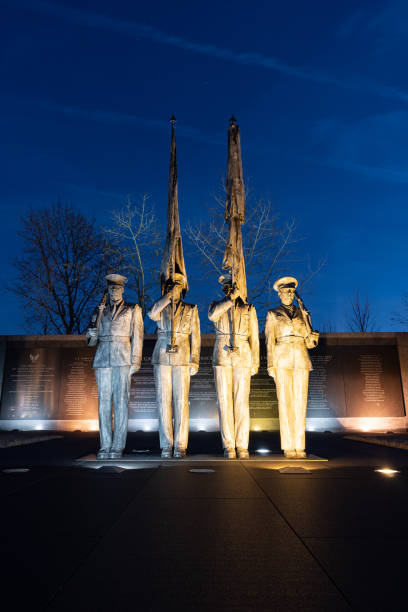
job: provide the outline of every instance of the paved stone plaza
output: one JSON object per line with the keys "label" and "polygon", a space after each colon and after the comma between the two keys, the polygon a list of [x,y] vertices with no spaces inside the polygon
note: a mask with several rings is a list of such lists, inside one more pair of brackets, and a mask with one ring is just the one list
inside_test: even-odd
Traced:
{"label": "paved stone plaza", "polygon": [[[190,459],[160,463],[158,459],[158,434],[136,433],[128,436],[127,453],[136,457],[128,466],[95,465],[88,467],[77,459],[96,452],[97,434],[78,433],[23,446],[0,449],[3,539],[2,600],[9,596],[9,610],[29,610],[113,612],[125,610],[162,611],[288,611],[393,610],[405,599],[405,553],[407,541],[408,451],[368,444],[329,434],[308,434],[308,452],[329,461],[278,462],[279,442],[277,433],[251,433],[251,451],[269,449],[272,458],[261,461],[222,461],[219,434],[197,433],[190,437]],[[374,470],[385,467],[399,470],[393,477]],[[30,468],[24,472],[6,472],[15,469]],[[208,455],[201,460],[193,460],[196,455]]]}

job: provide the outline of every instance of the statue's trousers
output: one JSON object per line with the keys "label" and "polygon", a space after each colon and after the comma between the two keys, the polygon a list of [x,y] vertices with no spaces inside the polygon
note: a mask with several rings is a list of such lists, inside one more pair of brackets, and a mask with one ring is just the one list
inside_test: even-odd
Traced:
{"label": "statue's trousers", "polygon": [[[98,389],[100,434],[101,444],[101,450],[106,451],[110,449],[120,452],[124,449],[126,442],[128,419],[128,404],[131,378],[130,375],[130,366],[117,366],[113,367],[101,367],[95,368],[95,373]],[[112,428],[112,399],[114,404],[114,425]]]}
{"label": "statue's trousers", "polygon": [[[190,366],[182,366],[154,365],[154,372],[159,418],[159,425],[160,447],[163,449],[170,449],[174,446],[175,449],[182,450],[186,449],[188,441],[189,415],[189,407],[188,400],[190,384]],[[174,419],[174,429],[173,426],[173,417]]]}
{"label": "statue's trousers", "polygon": [[245,450],[248,448],[250,420],[249,415],[249,399],[251,375],[249,367],[215,366],[214,371],[218,405],[221,436],[224,449],[241,449]]}
{"label": "statue's trousers", "polygon": [[305,450],[305,444],[306,410],[307,406],[308,386],[309,371],[306,369],[298,369],[276,368],[276,373],[275,380],[278,398],[281,442],[281,448],[284,450]]}

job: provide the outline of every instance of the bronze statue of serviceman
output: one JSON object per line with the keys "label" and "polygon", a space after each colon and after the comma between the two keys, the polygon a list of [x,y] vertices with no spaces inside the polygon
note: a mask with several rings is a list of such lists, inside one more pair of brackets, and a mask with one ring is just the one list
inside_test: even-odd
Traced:
{"label": "bronze statue of serviceman", "polygon": [[[281,446],[286,457],[290,459],[299,459],[306,458],[305,443],[306,416],[309,374],[312,366],[307,350],[318,346],[319,333],[313,330],[309,313],[306,309],[300,297],[296,292],[298,281],[293,277],[284,277],[277,280],[273,287],[278,293],[282,305],[267,312],[265,330],[268,374],[275,379],[278,401],[280,425]],[[299,307],[292,303],[296,295]]]}
{"label": "bronze statue of serviceman", "polygon": [[188,441],[189,425],[189,398],[190,377],[195,375],[199,369],[200,346],[200,327],[197,306],[185,303],[182,299],[188,289],[188,284],[183,252],[178,207],[178,184],[175,130],[174,128],[175,118],[172,118],[170,161],[167,218],[167,235],[161,265],[160,275],[162,296],[156,301],[148,312],[148,316],[157,323],[157,339],[152,357],[155,381],[159,421],[159,431],[161,455],[164,459],[176,458],[181,459],[185,458]]}
{"label": "bronze statue of serviceman", "polygon": [[[97,347],[93,363],[98,389],[99,413],[100,449],[97,454],[97,459],[117,459],[121,457],[126,443],[128,420],[128,406],[131,378],[132,374],[139,370],[142,358],[143,333],[144,327],[140,305],[128,303],[123,300],[124,285],[128,281],[125,276],[118,274],[109,274],[104,278],[107,282],[107,289],[100,305],[96,308],[86,335],[87,345]],[[115,405],[113,413],[112,400]]]}
{"label": "bronze statue of serviceman", "polygon": [[233,116],[228,131],[228,157],[227,166],[225,219],[229,226],[228,235],[222,268],[226,271],[219,279],[226,298],[210,303],[208,317],[214,323],[216,338],[213,354],[213,363],[218,405],[220,429],[225,459],[249,459],[248,447],[249,443],[250,419],[249,401],[251,376],[257,374],[259,367],[259,337],[257,316],[254,306],[247,301],[247,289],[241,225],[245,222],[245,194],[241,155],[240,130]]}

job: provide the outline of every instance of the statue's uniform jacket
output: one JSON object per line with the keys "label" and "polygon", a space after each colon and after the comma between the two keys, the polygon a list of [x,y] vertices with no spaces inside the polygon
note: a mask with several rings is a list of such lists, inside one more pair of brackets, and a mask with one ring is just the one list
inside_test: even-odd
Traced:
{"label": "statue's uniform jacket", "polygon": [[164,296],[153,305],[147,315],[157,323],[157,340],[152,357],[152,362],[154,365],[181,366],[187,366],[194,365],[198,368],[199,362],[201,337],[200,336],[200,327],[197,306],[180,301],[175,310],[174,323],[174,327],[176,334],[176,343],[178,347],[178,353],[167,353],[166,349],[171,339],[171,327],[172,311],[168,296]]}
{"label": "statue's uniform jacket", "polygon": [[268,311],[266,319],[265,332],[267,351],[267,361],[268,369],[275,368],[275,380],[278,398],[282,450],[305,450],[305,430],[309,371],[313,368],[308,353],[308,348],[313,348],[317,345],[318,335],[315,331],[312,336],[299,308],[295,306],[291,316],[283,306]]}
{"label": "statue's uniform jacket", "polygon": [[[140,366],[142,357],[143,335],[144,327],[142,313],[140,306],[125,302],[122,300],[112,314],[109,303],[105,307],[99,325],[96,337],[91,336],[88,331],[86,338],[88,346],[98,345],[93,363],[98,387],[101,450],[113,449],[117,451],[123,450],[126,440],[128,417],[128,403],[130,387],[130,365]],[[114,431],[112,431],[112,397],[114,402]],[[98,309],[96,309],[91,320],[95,323],[98,313]]]}
{"label": "statue's uniform jacket", "polygon": [[160,445],[162,449],[169,449],[173,447],[180,450],[186,450],[188,439],[188,431],[189,409],[188,399],[190,384],[190,366],[198,370],[201,344],[200,327],[197,306],[179,301],[175,310],[174,320],[175,340],[178,349],[177,353],[167,353],[166,349],[171,340],[171,332],[172,310],[169,298],[165,295],[154,304],[148,313],[149,317],[157,323],[157,339],[152,357],[152,362],[154,369],[159,418]]}
{"label": "statue's uniform jacket", "polygon": [[[87,334],[87,344],[91,346],[98,344],[97,350],[93,362],[93,368],[110,367],[117,367],[135,365],[140,366],[142,357],[143,333],[143,323],[142,312],[140,306],[122,301],[118,307],[112,318],[110,305],[106,305],[99,325],[97,338],[90,338]],[[97,317],[98,311],[97,308],[92,318]]]}
{"label": "statue's uniform jacket", "polygon": [[[257,316],[254,306],[237,299],[232,310],[232,302],[228,297],[220,301],[215,301],[210,304],[208,317],[215,325],[216,339],[213,354],[213,363],[218,404],[221,435],[224,449],[247,449],[249,438],[249,401],[251,370],[257,371],[259,367],[259,334]],[[234,344],[238,349],[237,353],[229,351],[232,341],[232,315],[233,311],[235,326]]]}

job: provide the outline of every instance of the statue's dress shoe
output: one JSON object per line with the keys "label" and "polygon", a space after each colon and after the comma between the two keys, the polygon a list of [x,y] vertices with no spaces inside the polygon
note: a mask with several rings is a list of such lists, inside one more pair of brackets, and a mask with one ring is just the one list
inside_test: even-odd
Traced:
{"label": "statue's dress shoe", "polygon": [[239,459],[249,459],[249,453],[247,449],[237,449],[238,460]]}
{"label": "statue's dress shoe", "polygon": [[231,449],[227,448],[228,449],[224,449],[224,458],[231,459],[236,459],[236,453],[235,449]]}
{"label": "statue's dress shoe", "polygon": [[184,449],[175,449],[173,455],[173,457],[178,459],[182,459],[186,457],[186,450]]}
{"label": "statue's dress shoe", "polygon": [[104,460],[109,458],[109,450],[104,449],[100,449],[97,453],[96,457],[97,457],[98,460]]}
{"label": "statue's dress shoe", "polygon": [[297,458],[297,454],[295,450],[285,450],[284,453],[285,457],[289,459],[293,459]]}
{"label": "statue's dress shoe", "polygon": [[112,448],[109,453],[109,459],[120,459],[122,456],[122,450],[112,449],[114,448]]}
{"label": "statue's dress shoe", "polygon": [[161,452],[161,458],[164,459],[171,459],[172,457],[172,449],[170,448],[163,448]]}
{"label": "statue's dress shoe", "polygon": [[296,456],[298,459],[307,458],[307,455],[305,451],[303,450],[296,450]]}

